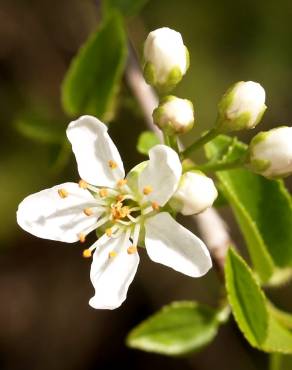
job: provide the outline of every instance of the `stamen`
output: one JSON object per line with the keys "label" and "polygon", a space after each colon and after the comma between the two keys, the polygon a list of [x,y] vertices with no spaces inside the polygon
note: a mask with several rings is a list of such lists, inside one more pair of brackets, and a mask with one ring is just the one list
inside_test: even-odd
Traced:
{"label": "stamen", "polygon": [[109,254],[109,258],[113,258],[117,256],[117,253],[114,251],[110,251]]}
{"label": "stamen", "polygon": [[88,185],[87,182],[81,179],[78,184],[79,184],[79,187],[83,189],[87,189]]}
{"label": "stamen", "polygon": [[133,246],[131,246],[127,248],[127,253],[129,254],[133,254],[137,252],[137,247]]}
{"label": "stamen", "polygon": [[144,215],[148,214],[149,213],[153,212],[153,207],[151,206],[149,207],[148,207],[143,210],[142,210],[141,214]]}
{"label": "stamen", "polygon": [[149,185],[145,186],[143,189],[143,193],[144,195],[148,195],[153,192],[153,188]]}
{"label": "stamen", "polygon": [[155,201],[154,200],[151,204],[151,205],[154,211],[155,209],[155,211],[158,210],[159,210],[160,206],[159,208],[159,204]]}
{"label": "stamen", "polygon": [[108,163],[109,167],[113,170],[117,168],[118,166],[116,162],[112,160],[109,160]]}
{"label": "stamen", "polygon": [[132,238],[133,243],[133,247],[137,247],[139,239],[140,232],[141,228],[141,225],[140,224],[136,224],[134,230]]}
{"label": "stamen", "polygon": [[111,237],[113,232],[112,229],[113,228],[107,228],[105,231],[106,235],[109,237]]}
{"label": "stamen", "polygon": [[100,197],[107,197],[108,195],[108,190],[104,188],[103,188],[99,190],[99,193]]}
{"label": "stamen", "polygon": [[127,184],[127,179],[121,179],[117,182],[117,186],[120,188]]}
{"label": "stamen", "polygon": [[63,199],[67,197],[68,197],[68,191],[66,189],[62,188],[60,189],[58,189],[58,193],[61,198]]}
{"label": "stamen", "polygon": [[121,194],[117,195],[116,199],[118,202],[122,202],[125,198],[125,196]]}
{"label": "stamen", "polygon": [[84,249],[82,254],[84,258],[90,258],[92,255],[92,253],[90,249]]}
{"label": "stamen", "polygon": [[79,233],[78,236],[80,242],[83,243],[84,243],[86,239],[86,235],[83,233]]}
{"label": "stamen", "polygon": [[85,208],[83,211],[83,212],[86,216],[90,216],[93,215],[94,212],[93,212],[92,208]]}

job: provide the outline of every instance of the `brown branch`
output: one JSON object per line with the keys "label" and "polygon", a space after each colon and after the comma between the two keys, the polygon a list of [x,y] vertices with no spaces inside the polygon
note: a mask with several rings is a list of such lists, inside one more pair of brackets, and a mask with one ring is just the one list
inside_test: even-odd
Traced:
{"label": "brown branch", "polygon": [[[192,219],[196,224],[201,235],[209,250],[220,277],[220,278],[224,279],[224,265],[227,251],[229,246],[232,242],[225,223],[217,211],[213,207],[196,216],[192,216]],[[141,69],[136,57],[133,47],[129,44],[129,56],[126,71],[126,80],[133,94],[136,98],[143,112],[148,129],[153,131],[159,135],[160,139],[162,139],[163,135],[156,125],[153,124],[152,113],[158,104],[158,98],[153,89],[146,83],[142,74]],[[184,149],[182,143],[179,143],[180,148]]]}

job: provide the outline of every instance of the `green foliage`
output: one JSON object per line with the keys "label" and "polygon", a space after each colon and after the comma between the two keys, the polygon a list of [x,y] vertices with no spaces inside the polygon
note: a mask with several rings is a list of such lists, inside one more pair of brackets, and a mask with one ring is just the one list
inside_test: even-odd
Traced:
{"label": "green foliage", "polygon": [[220,322],[219,318],[219,312],[213,308],[194,302],[186,301],[175,302],[167,306],[143,322],[131,331],[127,338],[127,342],[128,346],[146,351],[175,356],[187,354],[199,350],[211,342],[217,333]]}
{"label": "green foliage", "polygon": [[40,143],[53,144],[60,144],[64,138],[65,134],[63,124],[55,119],[51,117],[44,111],[28,111],[20,113],[16,119],[14,123],[16,129],[20,134],[29,139],[36,141]]}
{"label": "green foliage", "polygon": [[270,307],[265,296],[251,270],[240,256],[232,249],[230,249],[227,257],[225,269],[226,287],[228,294],[228,298],[236,321],[241,331],[252,346],[267,352],[278,352],[287,354],[292,353],[292,335],[283,324],[276,317]]}
{"label": "green foliage", "polygon": [[89,38],[81,48],[72,62],[64,79],[62,86],[62,101],[64,110],[71,116],[86,114],[92,114],[106,121],[112,119],[116,96],[125,66],[127,54],[126,36],[122,19],[120,15],[116,12],[112,12],[110,16],[106,19],[98,30],[93,34]]}
{"label": "green foliage", "polygon": [[[265,282],[272,278],[273,273],[277,273],[277,268],[291,267],[292,263],[292,213],[291,198],[282,181],[274,181],[268,180],[245,169],[235,169],[231,170],[221,171],[216,174],[220,183],[220,188],[225,196],[229,201],[242,232],[245,238],[252,261],[262,281]],[[246,153],[246,146],[235,139],[222,135],[206,145],[206,152],[208,157],[221,161],[222,163],[240,158]]]}
{"label": "green foliage", "polygon": [[141,133],[138,139],[137,145],[137,149],[139,153],[143,154],[148,155],[149,150],[154,146],[160,143],[160,141],[158,137],[153,132],[149,131],[145,131]]}
{"label": "green foliage", "polygon": [[117,9],[123,13],[123,15],[128,16],[132,16],[137,15],[142,8],[148,1],[149,0],[103,0],[103,11],[107,13],[107,12],[111,12],[113,9]]}

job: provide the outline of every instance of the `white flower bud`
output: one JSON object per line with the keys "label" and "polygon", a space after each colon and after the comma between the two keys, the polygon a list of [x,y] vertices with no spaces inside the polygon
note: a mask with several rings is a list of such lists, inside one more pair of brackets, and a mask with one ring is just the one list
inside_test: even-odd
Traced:
{"label": "white flower bud", "polygon": [[189,56],[188,51],[184,44],[180,33],[166,27],[163,27],[149,33],[144,45],[144,58],[145,62],[144,71],[144,75],[147,82],[161,90],[169,90],[175,86],[182,78],[189,66]]}
{"label": "white flower bud", "polygon": [[241,81],[232,86],[223,96],[218,106],[219,114],[217,124],[217,128],[222,132],[227,132],[254,128],[260,121],[266,109],[265,100],[265,91],[260,84],[252,81],[245,82]]}
{"label": "white flower bud", "polygon": [[216,188],[212,179],[206,176],[200,171],[190,171],[183,174],[181,178],[179,186],[176,192],[170,201],[170,206],[176,210],[184,215],[188,215],[197,214],[212,206],[213,203],[217,197],[218,193]]}
{"label": "white flower bud", "polygon": [[192,129],[194,122],[194,112],[192,102],[186,99],[178,98],[174,96],[168,96],[163,99],[159,105],[153,112],[153,117],[154,123],[160,127],[164,131],[169,135],[178,134],[182,134],[187,132]]}
{"label": "white flower bud", "polygon": [[292,174],[292,127],[283,126],[272,129],[266,132],[261,132],[254,137],[249,145],[248,154],[248,165],[253,171],[262,175],[268,178],[274,178],[285,177]]}

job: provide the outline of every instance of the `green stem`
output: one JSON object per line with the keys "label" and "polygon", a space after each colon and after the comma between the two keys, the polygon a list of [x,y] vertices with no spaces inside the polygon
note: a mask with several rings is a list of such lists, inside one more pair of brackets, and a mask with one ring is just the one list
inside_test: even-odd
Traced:
{"label": "green stem", "polygon": [[218,129],[213,128],[213,129],[209,131],[192,144],[186,149],[183,152],[184,157],[188,156],[194,151],[198,149],[205,144],[220,134],[219,133],[217,130]]}
{"label": "green stem", "polygon": [[282,356],[281,354],[277,353],[271,353],[269,356],[269,370],[281,370]]}
{"label": "green stem", "polygon": [[171,144],[169,135],[167,134],[163,131],[163,134],[164,144],[170,147],[171,147]]}
{"label": "green stem", "polygon": [[208,162],[204,164],[200,165],[196,165],[190,168],[188,168],[188,171],[193,170],[212,171],[217,172],[215,171],[220,171],[232,169],[240,168],[244,166],[244,160],[242,159],[224,163],[217,162],[217,163]]}

